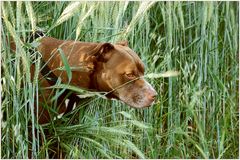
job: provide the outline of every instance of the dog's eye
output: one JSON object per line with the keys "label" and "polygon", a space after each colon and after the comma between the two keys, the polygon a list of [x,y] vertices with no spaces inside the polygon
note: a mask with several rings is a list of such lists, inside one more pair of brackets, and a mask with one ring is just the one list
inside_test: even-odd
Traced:
{"label": "dog's eye", "polygon": [[133,79],[137,77],[132,73],[127,73],[126,75],[129,79]]}

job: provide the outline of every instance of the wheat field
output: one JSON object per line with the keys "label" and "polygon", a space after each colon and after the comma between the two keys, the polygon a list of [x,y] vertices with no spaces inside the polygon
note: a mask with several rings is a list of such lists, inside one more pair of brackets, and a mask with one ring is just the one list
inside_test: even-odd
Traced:
{"label": "wheat field", "polygon": [[[118,2],[41,2],[1,2],[1,158],[52,158],[51,150],[62,148],[66,154],[59,154],[64,158],[144,158],[232,158],[239,158],[239,95],[238,91],[239,83],[239,2],[159,2],[155,1],[133,2],[124,1]],[[127,40],[130,46],[141,58],[145,65],[146,74],[158,75],[168,71],[178,71],[180,75],[173,77],[149,76],[148,80],[158,92],[157,101],[152,107],[145,109],[135,109],[116,101],[105,100],[97,95],[83,103],[67,116],[63,116],[58,122],[54,122],[44,125],[39,125],[34,114],[34,105],[39,101],[35,98],[39,93],[38,77],[40,58],[37,52],[31,55],[28,48],[35,47],[33,43],[27,42],[27,37],[36,30],[41,30],[48,36],[66,40],[70,39],[88,42],[108,42],[115,43],[121,40]],[[8,42],[11,36],[16,44],[16,53],[11,53]],[[29,68],[32,63],[36,64],[37,71],[32,82]],[[73,89],[82,94],[89,93],[78,88],[66,85],[59,89],[68,88]],[[47,128],[51,132],[51,136],[44,135]]]}

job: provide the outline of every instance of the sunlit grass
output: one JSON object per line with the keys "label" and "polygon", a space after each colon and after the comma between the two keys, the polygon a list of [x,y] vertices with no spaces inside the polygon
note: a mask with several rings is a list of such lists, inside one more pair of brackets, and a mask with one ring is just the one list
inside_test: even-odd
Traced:
{"label": "sunlit grass", "polygon": [[[67,154],[65,158],[237,158],[239,154],[238,83],[238,74],[239,16],[238,2],[101,2],[17,2],[1,2],[2,25],[1,30],[1,107],[2,114],[1,121],[1,158],[51,158],[48,151],[53,149],[53,145],[61,146]],[[31,32],[37,30],[44,30],[46,35],[62,39],[73,39],[90,42],[109,42],[114,43],[121,40],[128,40],[130,47],[141,57],[146,67],[146,77],[158,92],[158,100],[151,108],[140,110],[132,109],[118,101],[108,101],[94,94],[91,98],[84,100],[76,110],[56,121],[45,125],[37,125],[37,118],[34,114],[34,106],[41,89],[38,84],[39,65],[40,59],[38,51],[30,56],[29,49],[30,44],[25,43]],[[86,91],[70,86],[60,85],[54,87],[58,90],[67,88],[85,95]],[[9,46],[10,37],[16,42],[16,53],[11,52]],[[33,62],[37,66],[32,82],[30,72],[30,66]],[[48,129],[52,136],[45,136],[44,129]]]}

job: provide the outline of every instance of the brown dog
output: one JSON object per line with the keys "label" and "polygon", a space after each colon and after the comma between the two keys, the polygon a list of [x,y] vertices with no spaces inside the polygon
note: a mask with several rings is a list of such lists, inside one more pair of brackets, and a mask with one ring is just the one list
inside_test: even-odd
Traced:
{"label": "brown dog", "polygon": [[[56,83],[51,83],[51,78],[61,78],[62,83],[68,83],[75,86],[96,91],[112,92],[107,95],[108,98],[115,98],[135,108],[142,108],[150,106],[154,101],[157,94],[151,85],[141,77],[144,75],[144,65],[136,53],[128,47],[127,42],[120,42],[116,44],[104,43],[92,43],[67,40],[60,40],[49,37],[43,37],[40,41],[38,49],[42,55],[42,60],[51,72],[53,76],[47,77],[48,74],[41,72],[40,76],[41,82],[41,87],[49,87]],[[40,94],[39,99],[39,123],[45,123],[49,121],[49,112],[40,104],[50,97],[52,90],[44,90],[43,94]],[[64,68],[64,63],[60,53],[64,54],[67,59],[72,72],[72,78],[68,77],[67,72],[58,68]],[[63,97],[58,99],[60,100],[58,113],[66,113],[67,107],[63,101],[65,97]],[[31,69],[34,71],[34,65]]]}

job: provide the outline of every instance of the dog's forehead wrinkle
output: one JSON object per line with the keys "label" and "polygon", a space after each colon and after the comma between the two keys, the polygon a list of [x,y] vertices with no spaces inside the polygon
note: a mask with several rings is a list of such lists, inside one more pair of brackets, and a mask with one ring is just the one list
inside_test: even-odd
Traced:
{"label": "dog's forehead wrinkle", "polygon": [[119,45],[115,46],[115,49],[119,52],[117,53],[122,55],[120,56],[122,56],[129,60],[129,62],[132,62],[127,64],[132,64],[127,66],[130,66],[127,68],[137,68],[140,73],[143,74],[144,72],[144,65],[141,60],[136,53],[129,48],[130,47],[122,46],[117,46]]}
{"label": "dog's forehead wrinkle", "polygon": [[132,58],[132,56],[130,56],[130,55],[124,48],[126,47],[122,46],[117,46],[119,45],[115,46],[115,50],[117,51],[117,54],[119,54],[124,57],[127,58]]}
{"label": "dog's forehead wrinkle", "polygon": [[137,54],[128,47],[124,46],[120,47],[125,51],[126,51],[127,54],[131,56],[131,57],[134,61],[138,69],[141,73],[144,73],[144,64],[143,63]]}

